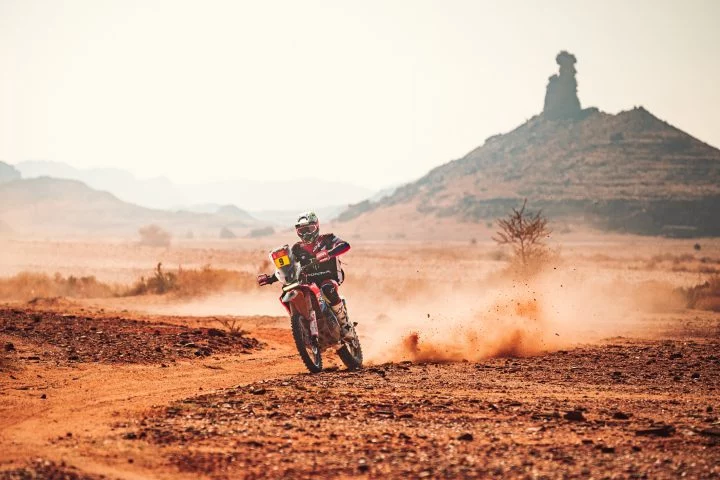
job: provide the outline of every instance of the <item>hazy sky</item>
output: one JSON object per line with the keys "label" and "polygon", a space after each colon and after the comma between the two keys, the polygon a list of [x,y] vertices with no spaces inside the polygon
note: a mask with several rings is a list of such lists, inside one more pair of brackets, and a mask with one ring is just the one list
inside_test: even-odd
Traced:
{"label": "hazy sky", "polygon": [[78,167],[113,166],[125,168],[142,177],[164,175],[182,183],[234,177],[256,179],[316,177],[329,180],[344,180],[375,188],[414,179],[431,168],[463,155],[492,135],[510,130],[541,110],[547,78],[556,71],[555,55],[563,48],[577,55],[580,103],[614,113],[639,105],[715,147],[720,145],[720,1],[643,0],[601,1],[389,1],[130,1],[64,1],[0,0],[0,159],[12,163],[33,159],[64,161]]}

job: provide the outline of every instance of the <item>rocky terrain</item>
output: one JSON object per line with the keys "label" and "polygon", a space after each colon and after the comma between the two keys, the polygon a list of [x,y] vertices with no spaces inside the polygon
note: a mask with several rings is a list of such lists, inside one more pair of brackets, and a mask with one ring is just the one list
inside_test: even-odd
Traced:
{"label": "rocky terrain", "polygon": [[81,471],[75,467],[69,466],[61,462],[60,464],[44,459],[35,459],[25,466],[10,470],[0,472],[0,480],[46,480],[50,479],[55,480],[98,480],[108,478],[103,475],[90,475]]}
{"label": "rocky terrain", "polygon": [[[191,328],[182,325],[143,321],[115,316],[109,316],[66,314],[40,310],[11,308],[13,309],[0,309],[0,334],[24,344],[36,345],[42,353],[32,351],[18,356],[20,361],[49,361],[58,365],[72,363],[92,362],[109,363],[158,363],[198,357],[206,357],[218,353],[251,353],[262,346],[256,339],[247,337],[238,332],[232,334],[217,328]],[[5,351],[14,352],[18,349],[11,340],[4,344]]]}
{"label": "rocky terrain", "polygon": [[553,477],[609,477],[619,473],[628,478],[707,478],[720,475],[720,422],[717,417],[720,356],[717,338],[709,342],[630,342],[623,340],[597,347],[587,347],[524,359],[500,359],[479,363],[441,364],[382,364],[357,372],[333,372],[242,385],[205,395],[188,398],[149,414],[125,435],[161,446],[169,462],[181,471],[202,473],[215,478],[299,478],[349,476],[422,478]]}
{"label": "rocky terrain", "polygon": [[[185,300],[170,296],[40,299],[3,305],[0,314],[0,479],[254,478],[720,478],[720,318],[715,311],[688,309],[672,297],[681,289],[717,274],[720,245],[711,242],[663,239],[648,243],[635,240],[568,243],[550,277],[535,283],[528,299],[522,286],[502,277],[508,261],[493,247],[478,244],[455,248],[409,244],[356,244],[348,261],[348,279],[343,288],[367,355],[365,369],[347,372],[331,350],[324,354],[325,372],[309,375],[299,359],[275,288],[228,292],[217,296]],[[146,264],[146,250],[114,245],[122,264],[102,262],[111,246],[87,244],[73,250],[54,242],[14,242],[5,246],[32,253],[25,262],[61,260],[66,269],[83,263],[88,274],[108,279],[135,263]],[[255,246],[241,251],[198,245],[172,252],[175,260],[198,265],[212,258],[219,266],[254,272],[264,251]],[[479,303],[473,316],[461,308],[468,297]],[[228,327],[234,323],[248,332],[232,334]],[[413,274],[408,276],[408,259],[413,259]],[[437,278],[455,279],[438,285]]]}
{"label": "rocky terrain", "polygon": [[424,219],[452,219],[470,224],[483,223],[503,215],[526,198],[533,208],[542,208],[554,220],[567,218],[598,228],[651,235],[686,236],[720,235],[720,222],[714,212],[720,208],[720,150],[701,142],[639,107],[613,115],[594,108],[581,109],[576,93],[574,57],[564,52],[558,56],[561,73],[550,80],[544,111],[509,133],[494,136],[462,158],[436,168],[418,181],[401,187],[392,195],[377,202],[366,201],[353,206],[338,218],[343,221],[362,223],[364,231],[371,231],[374,224],[386,222],[390,212],[404,212],[390,215],[403,225],[411,220],[403,214],[412,210],[410,217]]}
{"label": "rocky terrain", "polygon": [[[204,342],[213,331],[134,319],[60,316],[50,312],[22,312],[7,309],[3,311],[2,341],[17,339],[23,345],[10,349],[17,363],[8,385],[57,402],[51,412],[67,404],[78,424],[63,422],[41,434],[53,447],[29,447],[37,456],[0,471],[1,479],[65,478],[70,479],[123,478],[152,470],[152,478],[375,478],[379,476],[423,478],[616,478],[720,478],[720,373],[720,326],[716,317],[664,323],[663,340],[620,338],[527,357],[499,357],[476,362],[401,361],[368,366],[354,373],[332,366],[320,375],[300,374],[289,335],[272,330],[258,330],[259,339],[270,341],[271,351],[257,350],[257,341],[244,336],[235,344],[212,345],[219,360],[246,351],[254,362],[233,369],[237,376],[255,369],[248,382],[234,383],[224,361],[206,364],[205,355],[185,354],[184,341]],[[75,406],[61,399],[68,394],[58,384],[62,376],[40,367],[43,363],[25,356],[22,350],[55,348],[72,341],[81,358],[72,360],[65,354],[44,353],[58,366],[104,361],[119,365],[154,363],[164,359],[198,358],[198,370],[217,371],[227,386],[188,395],[194,386],[175,383],[174,400],[141,406],[135,413],[117,414],[120,403],[92,402]],[[89,436],[80,427],[88,416],[95,418],[109,406],[105,427]],[[126,337],[127,344],[118,350],[112,342],[87,341],[87,335],[103,336],[100,327],[112,337]],[[74,369],[72,387],[74,396],[89,386],[86,372]],[[40,396],[29,376],[17,371],[18,367],[39,373],[38,377],[49,383]],[[148,382],[146,395],[126,397],[125,409],[154,390]],[[153,355],[157,344],[171,353],[161,359]],[[100,380],[109,386],[117,382],[113,373]],[[109,468],[98,468],[96,461],[106,455]],[[100,453],[101,444],[115,445],[109,453]],[[258,367],[271,361],[274,374]],[[77,323],[86,323],[95,328],[77,330]],[[202,379],[202,372],[193,385],[208,385]],[[92,455],[95,460],[86,464],[82,455]],[[128,344],[137,350],[124,357]],[[61,457],[41,452],[65,452]],[[29,333],[18,334],[9,324]],[[63,328],[74,335],[54,332]]]}

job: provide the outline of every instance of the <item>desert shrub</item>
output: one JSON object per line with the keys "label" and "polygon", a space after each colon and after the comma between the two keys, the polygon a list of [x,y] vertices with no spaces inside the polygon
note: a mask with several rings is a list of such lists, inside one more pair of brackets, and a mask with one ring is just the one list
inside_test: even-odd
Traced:
{"label": "desert shrub", "polygon": [[241,336],[250,333],[242,328],[242,324],[240,323],[238,319],[226,317],[215,319],[222,326],[233,336]]}
{"label": "desert shrub", "polygon": [[703,265],[699,267],[698,272],[704,274],[716,274],[720,273],[720,270],[717,268],[709,266],[705,266]]}
{"label": "desert shrub", "polygon": [[227,227],[223,227],[220,231],[219,236],[222,239],[233,239],[237,237],[235,233]]}
{"label": "desert shrub", "polygon": [[720,312],[720,275],[713,275],[710,279],[703,283],[687,289],[683,289],[682,292],[685,296],[688,308],[692,308]]}
{"label": "desert shrub", "polygon": [[492,251],[487,254],[487,256],[490,260],[497,261],[508,261],[509,257],[507,253],[501,249],[497,249]]}
{"label": "desert shrub", "polygon": [[154,272],[153,276],[146,278],[143,275],[135,284],[125,295],[132,296],[150,294],[163,294],[175,288],[177,278],[175,274],[163,272],[162,263],[158,263]]}
{"label": "desert shrub", "polygon": [[157,225],[153,224],[140,228],[138,232],[140,236],[140,244],[145,246],[162,247],[169,247],[171,240],[171,234]]}
{"label": "desert shrub", "polygon": [[183,297],[199,296],[213,292],[246,290],[252,288],[255,284],[255,277],[248,273],[222,269],[213,269],[208,265],[200,269],[184,269],[180,267],[176,272],[165,272],[159,262],[152,276],[147,278],[143,277],[131,288],[125,293],[129,296],[152,294],[164,294],[168,293]]}
{"label": "desert shrub", "polygon": [[28,301],[37,298],[67,297],[84,298],[101,298],[110,297],[118,293],[119,287],[98,281],[94,276],[84,276],[80,277],[72,276],[65,277],[58,273],[53,276],[40,273],[22,272],[8,278],[0,279],[0,299]]}
{"label": "desert shrub", "polygon": [[508,245],[512,247],[516,262],[522,269],[527,270],[538,266],[543,263],[550,257],[551,253],[544,242],[551,232],[547,225],[548,221],[540,211],[533,214],[526,211],[527,199],[519,210],[513,208],[511,213],[506,218],[497,220],[497,224],[500,229],[492,239],[500,245]]}
{"label": "desert shrub", "polygon": [[623,286],[621,293],[615,293],[619,298],[624,294],[629,296],[642,311],[662,313],[678,311],[683,309],[685,305],[684,296],[670,283],[654,280],[649,280],[635,284]]}
{"label": "desert shrub", "polygon": [[700,260],[701,263],[705,264],[709,263],[713,263],[720,264],[720,258],[706,257],[701,257]]}
{"label": "desert shrub", "polygon": [[275,233],[275,229],[271,226],[266,226],[268,227],[257,228],[259,229],[254,229],[249,232],[248,237],[253,238],[255,238],[267,236],[271,235]]}
{"label": "desert shrub", "polygon": [[30,301],[36,303],[43,299],[57,299],[61,297],[84,298],[106,298],[120,296],[129,296],[172,293],[178,296],[198,296],[214,292],[247,290],[255,286],[255,277],[249,273],[220,269],[213,269],[209,265],[199,269],[179,269],[173,273],[164,271],[162,263],[158,263],[152,275],[148,277],[142,277],[130,287],[99,282],[94,276],[84,276],[78,277],[71,275],[66,277],[58,273],[52,276],[41,273],[22,272],[9,278],[0,278],[0,300]]}
{"label": "desert shrub", "polygon": [[695,260],[694,255],[688,253],[684,254],[677,254],[666,253],[662,254],[654,255],[649,261],[653,263],[667,262],[671,262],[676,265],[685,262],[691,262]]}

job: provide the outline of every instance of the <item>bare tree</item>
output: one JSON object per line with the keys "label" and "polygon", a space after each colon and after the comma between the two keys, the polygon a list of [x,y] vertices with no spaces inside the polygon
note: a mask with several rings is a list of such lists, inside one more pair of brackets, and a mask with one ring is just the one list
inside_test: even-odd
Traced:
{"label": "bare tree", "polygon": [[522,265],[526,266],[531,259],[544,251],[544,240],[552,232],[547,226],[548,221],[542,214],[541,210],[533,214],[526,212],[527,199],[525,199],[520,210],[513,208],[511,213],[507,218],[498,220],[497,222],[500,229],[492,239],[500,245],[511,245],[516,255],[521,261]]}

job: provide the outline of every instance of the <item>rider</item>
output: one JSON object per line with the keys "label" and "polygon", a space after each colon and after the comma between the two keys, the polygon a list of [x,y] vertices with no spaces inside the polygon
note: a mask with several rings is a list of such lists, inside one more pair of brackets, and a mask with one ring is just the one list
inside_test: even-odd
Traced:
{"label": "rider", "polygon": [[[321,235],[319,229],[319,221],[315,212],[308,212],[300,215],[295,225],[296,232],[301,240],[294,244],[291,250],[294,257],[299,262],[308,281],[314,283],[319,287],[338,320],[341,326],[343,339],[347,340],[352,338],[352,328],[349,323],[345,305],[340,296],[338,290],[339,285],[343,282],[344,274],[339,264],[337,257],[350,250],[350,245],[331,233]],[[272,284],[278,280],[275,274],[271,276],[262,274],[257,276],[257,281],[260,286]],[[316,263],[309,263],[315,258]]]}

